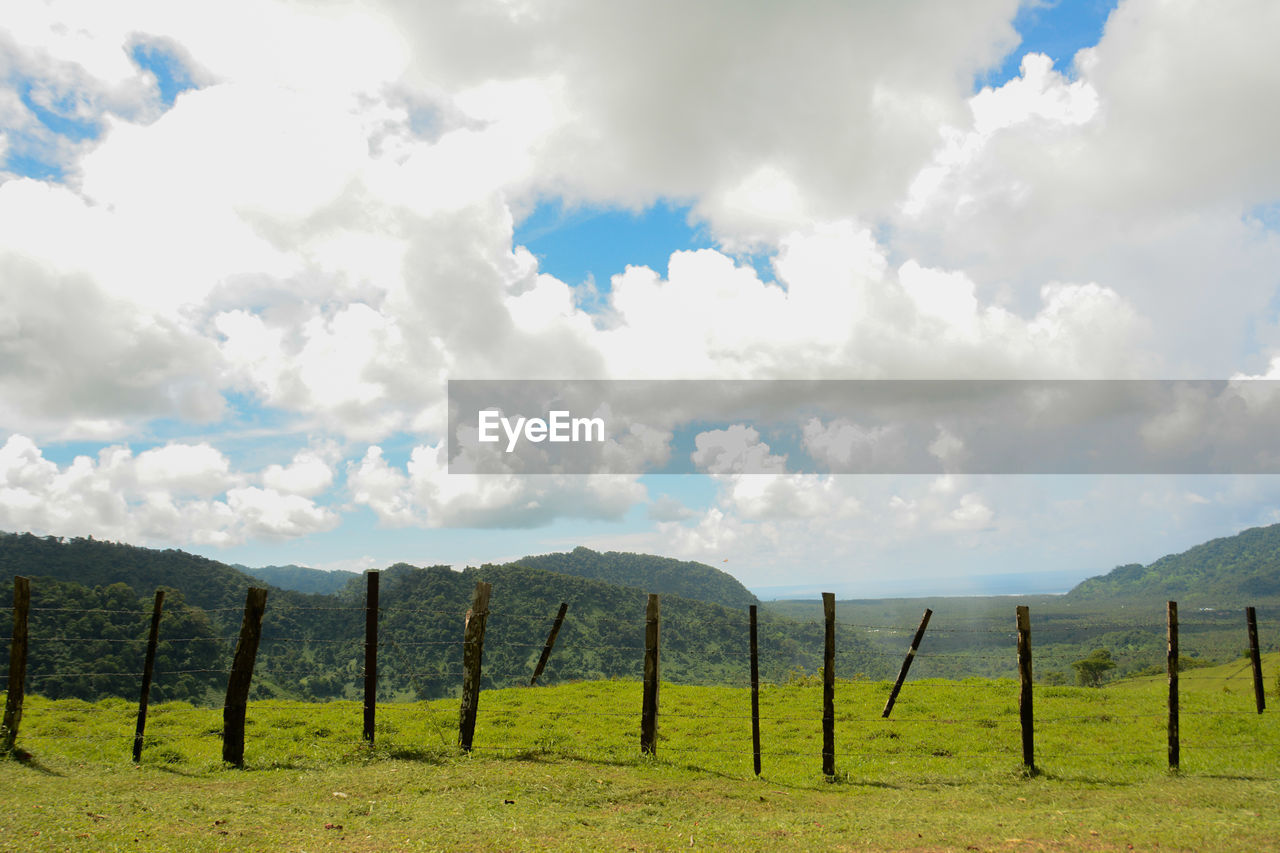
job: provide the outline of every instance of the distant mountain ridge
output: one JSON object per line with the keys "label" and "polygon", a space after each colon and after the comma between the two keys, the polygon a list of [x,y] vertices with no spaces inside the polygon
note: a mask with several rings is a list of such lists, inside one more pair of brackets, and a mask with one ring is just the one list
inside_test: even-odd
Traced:
{"label": "distant mountain ridge", "polygon": [[[99,540],[0,533],[0,573],[31,577],[31,657],[27,671],[31,693],[52,697],[136,696],[136,682],[154,590],[168,589],[160,635],[162,660],[153,689],[158,701],[219,702],[248,587],[264,583],[232,566],[177,550],[161,551]],[[669,588],[649,585],[655,574],[626,585],[516,564],[454,570],[448,566],[417,567],[399,564],[381,572],[379,695],[403,700],[445,697],[459,689],[463,617],[478,579],[493,583],[484,657],[484,687],[527,684],[560,602],[569,603],[568,617],[540,683],[639,677],[642,669],[646,593]],[[269,591],[254,679],[253,696],[305,699],[360,698],[362,685],[365,583],[354,574],[336,595],[318,595],[272,587]],[[747,676],[747,609],[662,592],[663,678],[677,683],[741,683]],[[762,612],[760,620],[763,677],[779,681],[796,666],[813,672],[821,665],[822,629]],[[839,671],[881,674],[863,639],[854,635],[839,646]],[[10,633],[10,584],[0,595],[0,637]],[[634,563],[675,570],[681,562],[624,554]],[[694,576],[733,589],[708,566],[693,571]],[[579,559],[607,556],[586,552]]]}
{"label": "distant mountain ridge", "polygon": [[1189,605],[1222,607],[1251,605],[1261,600],[1280,598],[1280,524],[1247,529],[1233,536],[1217,538],[1193,547],[1184,552],[1165,556],[1146,566],[1131,564],[1119,566],[1107,574],[1085,580],[1067,593],[1066,600],[1091,601],[1106,599],[1178,600]]}
{"label": "distant mountain ridge", "polygon": [[644,554],[611,551],[602,553],[580,546],[572,551],[524,557],[510,564],[597,580],[640,589],[649,593],[670,594],[721,605],[733,609],[743,609],[759,602],[756,596],[731,575],[706,564]]}
{"label": "distant mountain ridge", "polygon": [[358,573],[340,570],[330,571],[290,564],[282,566],[250,567],[239,564],[232,564],[234,568],[273,586],[304,593],[330,595],[336,594],[346,587],[352,580],[361,577]]}

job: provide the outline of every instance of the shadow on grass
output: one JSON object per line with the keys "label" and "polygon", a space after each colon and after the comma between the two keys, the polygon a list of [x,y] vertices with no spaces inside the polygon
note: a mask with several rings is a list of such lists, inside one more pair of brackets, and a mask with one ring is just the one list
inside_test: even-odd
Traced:
{"label": "shadow on grass", "polygon": [[[1175,776],[1184,777],[1192,777],[1198,779],[1209,779],[1221,781],[1264,782],[1274,782],[1277,778],[1273,775],[1257,774],[1201,773],[1192,773],[1180,772]],[[1171,773],[1170,778],[1176,775]]]}
{"label": "shadow on grass", "polygon": [[15,749],[10,753],[10,757],[16,762],[22,766],[44,775],[59,777],[63,777],[66,775],[43,765],[32,753],[19,749]]}
{"label": "shadow on grass", "polygon": [[1115,788],[1126,788],[1141,784],[1140,780],[1124,779],[1119,779],[1113,776],[1091,772],[1055,771],[1037,767],[1035,774],[1020,774],[1025,781],[1036,779],[1054,782],[1081,784],[1105,786]]}

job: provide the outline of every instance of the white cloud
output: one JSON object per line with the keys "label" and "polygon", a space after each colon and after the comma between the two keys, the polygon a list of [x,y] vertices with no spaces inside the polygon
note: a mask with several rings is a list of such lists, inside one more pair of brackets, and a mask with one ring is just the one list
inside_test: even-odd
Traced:
{"label": "white cloud", "polygon": [[1140,343],[1144,358],[1113,352],[1109,360],[1136,375],[1213,377],[1235,373],[1250,354],[1239,342],[1249,337],[1274,350],[1280,342],[1269,308],[1280,241],[1247,218],[1256,206],[1272,203],[1280,192],[1280,123],[1255,105],[1280,95],[1280,73],[1262,45],[1278,22],[1274,3],[1236,2],[1227,7],[1125,0],[1110,17],[1102,41],[1077,55],[1070,76],[1052,71],[1044,57],[1026,57],[1021,77],[972,97],[968,122],[943,125],[932,164],[919,171],[896,222],[897,249],[933,266],[962,268],[977,285],[977,294],[1024,313],[1047,283],[1093,284],[1116,295],[1147,326]]}
{"label": "white cloud", "polygon": [[134,463],[134,472],[138,485],[145,490],[155,489],[207,497],[223,492],[238,479],[231,474],[228,460],[223,454],[208,444],[192,445],[173,443],[139,453]]}
{"label": "white cloud", "polygon": [[634,475],[554,475],[526,476],[502,473],[450,474],[445,445],[415,447],[403,471],[387,463],[379,446],[371,446],[359,463],[348,464],[347,485],[353,504],[368,506],[387,526],[460,527],[530,527],[545,524],[556,518],[603,519],[618,520],[636,503],[645,501],[647,492]]}
{"label": "white cloud", "polygon": [[[972,94],[972,79],[1013,45],[1015,0],[889,4],[593,3],[299,4],[236,0],[205,8],[160,2],[23,4],[0,25],[0,150],[42,156],[66,170],[65,186],[12,178],[0,183],[0,426],[12,434],[0,453],[6,525],[203,543],[298,536],[339,523],[323,500],[345,467],[347,498],[389,525],[533,525],[559,518],[618,519],[646,493],[633,477],[546,478],[444,473],[444,380],[450,377],[792,378],[1105,377],[1255,373],[1280,350],[1280,324],[1272,310],[1280,237],[1246,215],[1280,196],[1280,125],[1265,106],[1280,90],[1271,42],[1280,21],[1275,3],[1237,1],[1225,7],[1124,0],[1100,41],[1063,74],[1034,54],[1008,84]],[[1008,506],[976,487],[895,489],[792,475],[758,436],[727,430],[699,444],[699,463],[718,478],[719,502],[695,524],[659,521],[690,554],[751,545],[799,557],[788,536],[855,549],[835,518],[919,533],[983,536],[1003,529]],[[688,205],[719,248],[673,252],[665,273],[630,265],[614,276],[603,312],[584,313],[582,292],[547,274],[513,238],[515,219],[545,197],[635,208],[661,198]],[[216,434],[241,407],[320,436],[311,448],[254,472],[233,469]],[[135,440],[157,418],[209,425],[214,438],[134,453],[120,443],[61,467],[43,458],[37,442]],[[895,452],[895,435],[838,421],[805,428],[806,450],[834,467]],[[154,78],[128,58],[136,44],[162,47],[201,85],[164,110]],[[668,452],[669,432],[629,433],[602,452],[619,466]],[[24,85],[35,102],[102,132],[80,143],[52,134],[19,96]],[[373,443],[408,434],[416,446],[406,464],[390,464]],[[735,252],[770,253],[774,281],[764,281]]]}
{"label": "white cloud", "polygon": [[936,522],[936,527],[941,530],[952,531],[974,531],[988,528],[994,518],[994,513],[983,501],[980,495],[973,493],[967,493],[959,498],[959,504],[944,517]]}
{"label": "white cloud", "polygon": [[802,428],[802,443],[807,453],[824,469],[836,471],[884,470],[893,468],[892,460],[901,459],[906,453],[907,443],[900,427],[893,424],[865,427],[840,417],[827,424],[815,417],[809,419]]}
{"label": "white cloud", "polygon": [[704,431],[695,437],[695,450],[692,456],[693,463],[699,471],[715,475],[734,474],[785,474],[786,457],[772,454],[768,444],[760,440],[759,432],[752,427],[736,424],[725,429]]}
{"label": "white cloud", "polygon": [[333,470],[327,460],[313,449],[296,454],[289,466],[271,465],[262,472],[262,482],[267,489],[281,494],[305,497],[314,497],[324,492],[334,482]]}
{"label": "white cloud", "polygon": [[[330,529],[340,521],[335,512],[300,494],[283,494],[275,489],[241,485],[249,476],[233,471],[226,457],[209,445],[172,443],[134,455],[128,447],[115,445],[105,448],[94,458],[82,454],[64,467],[48,460],[30,438],[15,433],[0,448],[0,529],[33,531],[42,534],[77,536],[90,535],[140,544],[199,543],[225,546],[253,539],[291,538]],[[277,465],[267,475],[278,478]]]}
{"label": "white cloud", "polygon": [[228,490],[226,504],[249,537],[266,539],[279,538],[293,538],[333,527],[338,520],[331,511],[298,494],[282,494],[274,489],[262,489],[250,486]]}
{"label": "white cloud", "polygon": [[643,203],[661,196],[706,199],[708,213],[731,208],[717,197],[739,192],[745,176],[770,168],[824,203],[869,205],[897,191],[916,159],[927,154],[937,118],[959,111],[972,73],[993,63],[1015,38],[1008,21],[1017,4],[1000,0],[957,7],[945,2],[907,9],[833,3],[743,6],[726,2],[612,7],[577,1],[522,16],[492,5],[457,16],[405,6],[395,11],[405,31],[412,34],[415,73],[459,87],[487,79],[538,80],[560,89],[567,120],[554,127],[537,153],[536,172],[543,183],[583,199]]}

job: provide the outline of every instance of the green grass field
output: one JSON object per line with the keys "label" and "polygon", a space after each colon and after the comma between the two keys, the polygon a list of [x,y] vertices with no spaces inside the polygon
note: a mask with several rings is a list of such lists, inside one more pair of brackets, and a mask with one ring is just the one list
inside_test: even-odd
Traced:
{"label": "green grass field", "polygon": [[889,721],[879,717],[890,685],[880,682],[838,682],[836,693],[837,776],[829,781],[821,772],[821,687],[810,684],[768,687],[761,694],[763,775],[752,774],[749,690],[663,684],[657,758],[639,756],[639,683],[598,682],[484,692],[472,754],[456,750],[457,701],[381,705],[375,748],[363,745],[358,703],[250,703],[244,770],[225,769],[220,760],[221,711],[174,704],[152,708],[142,766],[132,766],[133,702],[28,699],[18,742],[25,757],[0,763],[0,850],[615,850],[762,849],[776,850],[1115,849],[1275,850],[1280,818],[1271,806],[1280,792],[1280,707],[1256,714],[1248,669],[1238,663],[1182,675],[1181,772],[1167,770],[1164,678],[1132,679],[1101,688],[1037,687],[1037,775],[1022,772],[1016,682],[996,680],[908,682]]}

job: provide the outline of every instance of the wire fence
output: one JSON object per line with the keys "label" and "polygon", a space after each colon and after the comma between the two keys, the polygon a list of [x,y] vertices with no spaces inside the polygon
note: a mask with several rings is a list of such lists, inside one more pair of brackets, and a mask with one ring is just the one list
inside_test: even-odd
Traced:
{"label": "wire fence", "polygon": [[[1198,665],[1228,647],[1249,648],[1240,611],[1196,610],[1177,623],[1181,655],[1144,679],[1127,679],[1101,691],[1067,684],[1066,650],[1127,638],[1116,657],[1136,656],[1137,638],[1167,639],[1170,623],[1149,617],[1126,622],[1091,619],[1050,620],[1033,634],[1049,665],[1039,664],[1030,709],[1024,703],[1015,629],[940,616],[928,626],[918,652],[907,653],[918,626],[905,621],[835,622],[833,648],[823,650],[819,619],[804,629],[782,622],[760,644],[756,662],[765,675],[752,682],[746,614],[725,615],[722,630],[710,631],[677,610],[663,617],[657,648],[647,642],[643,609],[633,619],[579,619],[571,606],[553,645],[547,636],[553,613],[486,612],[478,635],[465,608],[411,606],[396,601],[374,609],[371,636],[368,603],[294,608],[274,625],[265,619],[254,653],[251,693],[234,698],[229,687],[248,628],[229,630],[246,612],[240,608],[178,609],[151,651],[150,700],[141,742],[137,730],[151,610],[143,607],[29,607],[25,676],[16,688],[7,667],[5,736],[28,755],[58,749],[86,760],[123,761],[136,740],[147,762],[216,761],[227,737],[226,718],[248,705],[247,745],[276,764],[331,760],[336,755],[435,758],[462,750],[513,756],[553,756],[603,761],[636,761],[648,712],[642,696],[647,677],[662,685],[654,709],[657,756],[719,772],[749,775],[753,766],[812,774],[826,759],[825,737],[833,735],[839,774],[878,772],[896,764],[946,775],[991,767],[1065,770],[1104,765],[1155,772],[1189,763],[1194,771],[1277,774],[1280,737],[1263,713],[1266,684],[1251,658],[1202,672]],[[1280,613],[1264,609],[1258,624],[1263,638],[1273,638]],[[556,692],[529,688],[538,661],[547,668],[539,684],[560,684]],[[890,711],[886,703],[904,658],[908,663]],[[27,709],[13,717],[10,697],[26,693]],[[1170,667],[1177,676],[1179,703],[1169,703]],[[650,651],[660,660],[660,681],[644,665]],[[461,737],[470,701],[474,737]],[[825,651],[834,662],[833,672],[814,664]],[[472,672],[467,647],[483,650]],[[1117,666],[1107,654],[1101,672]],[[366,677],[376,667],[372,693]]]}

